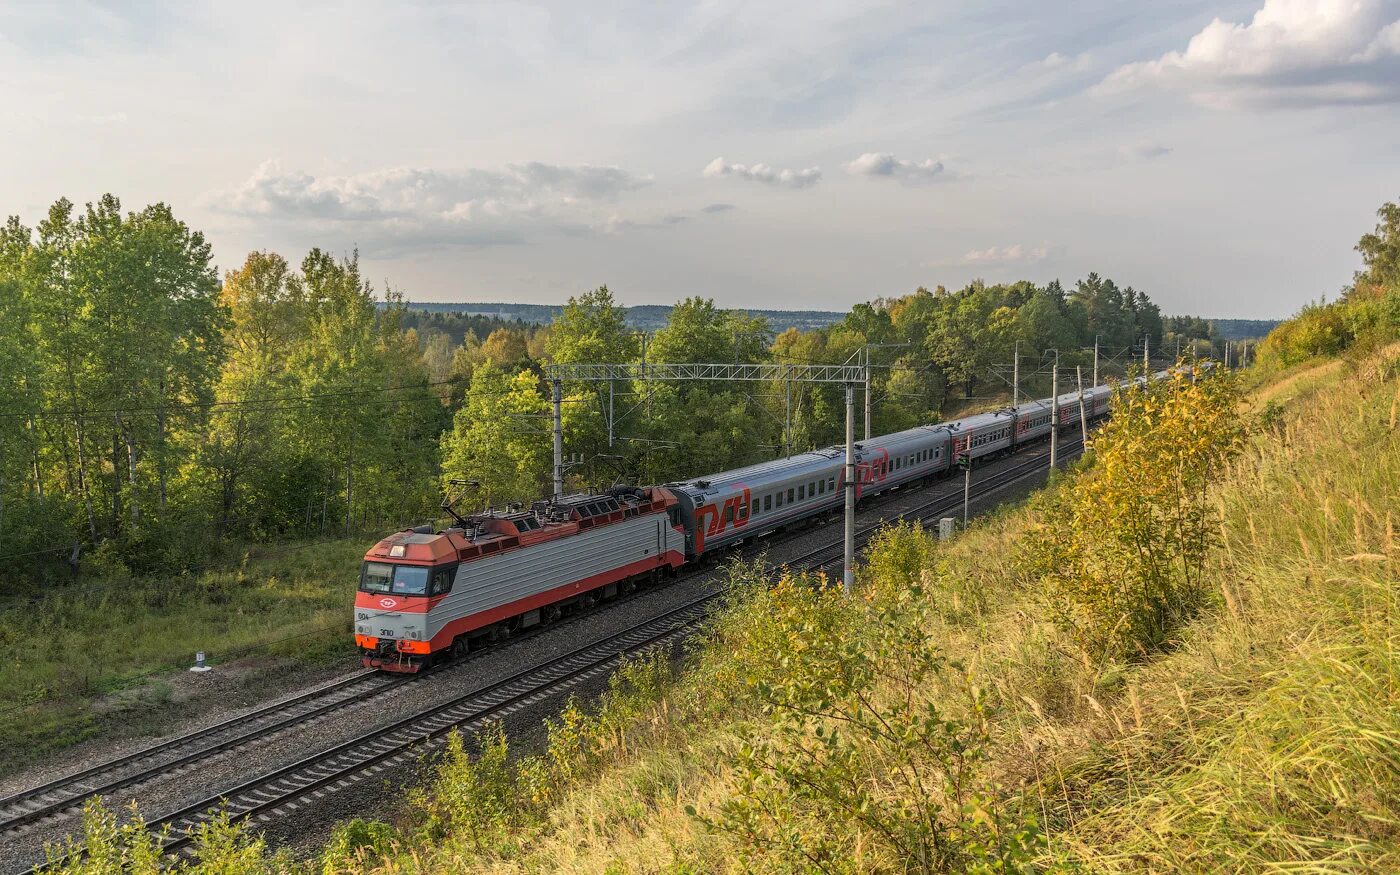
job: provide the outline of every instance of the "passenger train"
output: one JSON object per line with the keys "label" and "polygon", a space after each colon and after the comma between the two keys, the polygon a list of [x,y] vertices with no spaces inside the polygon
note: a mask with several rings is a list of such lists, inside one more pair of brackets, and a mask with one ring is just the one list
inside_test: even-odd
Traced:
{"label": "passenger train", "polygon": [[[845,448],[839,445],[675,483],[644,487],[613,487],[600,494],[574,494],[535,502],[529,510],[491,511],[459,518],[459,524],[439,532],[426,525],[389,535],[366,553],[355,605],[355,638],[364,666],[396,672],[417,672],[441,654],[463,653],[486,642],[555,619],[562,610],[611,596],[715,556],[717,552],[791,524],[839,511],[843,506]],[[1049,435],[1054,411],[1051,398],[1006,409],[880,436],[856,443],[856,500],[972,465]],[[1112,389],[1098,385],[1083,392],[1084,416],[1095,420],[1107,414]],[[1059,396],[1059,428],[1073,425],[1080,416],[1080,395],[1076,392]]]}

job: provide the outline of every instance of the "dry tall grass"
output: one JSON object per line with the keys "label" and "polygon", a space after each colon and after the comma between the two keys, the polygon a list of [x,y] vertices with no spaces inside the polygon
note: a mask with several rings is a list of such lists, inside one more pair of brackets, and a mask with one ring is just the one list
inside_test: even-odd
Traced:
{"label": "dry tall grass", "polygon": [[[1038,821],[1044,834],[1031,869],[1100,872],[1400,872],[1400,664],[1397,660],[1396,588],[1400,570],[1400,358],[1393,350],[1313,376],[1282,416],[1272,416],[1211,489],[1221,535],[1208,567],[1215,598],[1156,652],[1126,664],[1085,664],[1016,559],[1036,523],[1033,505],[995,516],[948,546],[904,530],[889,534],[866,570],[864,602],[757,585],[722,621],[686,675],[607,711],[594,726],[570,725],[571,745],[586,740],[576,761],[558,763],[546,805],[517,807],[494,827],[474,815],[475,835],[407,823],[396,833],[363,825],[341,832],[316,872],[431,873],[481,872],[674,873],[747,871],[757,864],[735,836],[703,825],[721,819],[726,802],[745,792],[739,752],[773,727],[759,706],[761,686],[812,662],[800,650],[806,625],[825,636],[853,615],[872,616],[868,600],[896,599],[915,588],[927,602],[917,613],[925,641],[961,668],[931,676],[915,695],[960,720],[970,678],[990,734],[979,755],[979,788],[993,817],[1009,823]],[[861,842],[859,824],[841,826],[856,840],[848,857],[810,869],[847,872],[912,871],[916,864]],[[250,862],[246,844],[237,871],[280,871],[287,861]],[[232,871],[213,859],[201,871]]]}
{"label": "dry tall grass", "polygon": [[[1043,866],[1078,865],[1090,871],[1377,871],[1400,869],[1400,674],[1395,617],[1400,483],[1397,359],[1393,354],[1311,375],[1307,386],[1289,385],[1295,404],[1223,474],[1214,493],[1223,539],[1210,568],[1218,598],[1208,611],[1170,642],[1165,653],[1145,662],[1087,669],[1049,618],[1037,592],[1025,586],[1013,559],[1031,521],[1026,509],[996,517],[950,547],[924,546],[871,567],[890,581],[916,573],[938,604],[927,632],[945,653],[964,660],[987,695],[995,736],[989,779],[1001,786],[1005,800],[1041,817],[1050,838]],[[735,655],[711,653],[648,719],[650,729],[627,752],[580,784],[506,852],[482,856],[447,842],[384,862],[379,871],[567,871],[583,873],[737,871],[728,837],[709,834],[685,808],[712,815],[737,789],[728,756],[758,728],[740,701],[727,714],[694,704],[719,688],[714,673]],[[872,859],[850,869],[885,870],[889,862]]]}

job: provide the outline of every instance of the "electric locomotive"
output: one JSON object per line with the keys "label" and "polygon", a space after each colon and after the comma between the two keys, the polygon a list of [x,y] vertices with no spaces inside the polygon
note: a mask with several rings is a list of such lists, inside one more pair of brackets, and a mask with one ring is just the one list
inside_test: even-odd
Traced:
{"label": "electric locomotive", "polygon": [[[574,494],[536,502],[529,508],[460,516],[446,504],[458,523],[441,532],[423,526],[389,535],[366,553],[355,603],[355,637],[365,667],[416,673],[440,653],[465,652],[477,644],[555,619],[565,607],[589,604],[776,529],[839,510],[844,504],[845,448],[830,447],[663,486],[611,488],[599,494]],[[855,444],[856,500],[944,474],[964,464],[972,465],[1074,424],[1079,416],[1080,392],[1059,396],[1059,420],[1054,424],[1051,399],[880,436]],[[1100,385],[1083,391],[1084,416],[1093,420],[1107,414],[1112,388]]]}

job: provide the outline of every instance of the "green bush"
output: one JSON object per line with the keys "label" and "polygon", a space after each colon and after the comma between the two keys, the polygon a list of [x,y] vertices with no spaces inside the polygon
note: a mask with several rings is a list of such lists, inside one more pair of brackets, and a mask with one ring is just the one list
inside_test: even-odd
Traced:
{"label": "green bush", "polygon": [[1239,446],[1241,431],[1236,410],[1238,395],[1230,375],[1207,376],[1194,369],[1141,387],[1115,393],[1115,415],[1093,439],[1095,464],[1040,498],[1042,517],[1024,547],[1024,566],[1042,585],[1049,611],[1076,642],[1086,664],[1102,664],[1145,656],[1195,613],[1207,596],[1204,561],[1218,538],[1218,524],[1205,492],[1213,475]]}

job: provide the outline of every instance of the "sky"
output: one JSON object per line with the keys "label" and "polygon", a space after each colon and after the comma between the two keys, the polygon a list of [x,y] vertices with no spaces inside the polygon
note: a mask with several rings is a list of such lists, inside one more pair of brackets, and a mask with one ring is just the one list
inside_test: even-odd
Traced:
{"label": "sky", "polygon": [[134,0],[0,0],[0,211],[34,224],[60,195],[83,204],[111,191],[131,210],[161,200],[211,241],[220,271],[237,267],[251,249],[276,250],[295,262],[311,247],[359,253],[367,276],[416,300],[556,303],[605,282],[624,304],[664,303],[698,294],[730,307],[843,310],[860,301],[973,281],[1074,280],[1093,270],[1146,292],[1168,313],[1251,318],[1281,317],[1344,286],[1361,263],[1352,248],[1384,201],[1400,198],[1400,0],[870,2],[501,3],[141,2]]}

